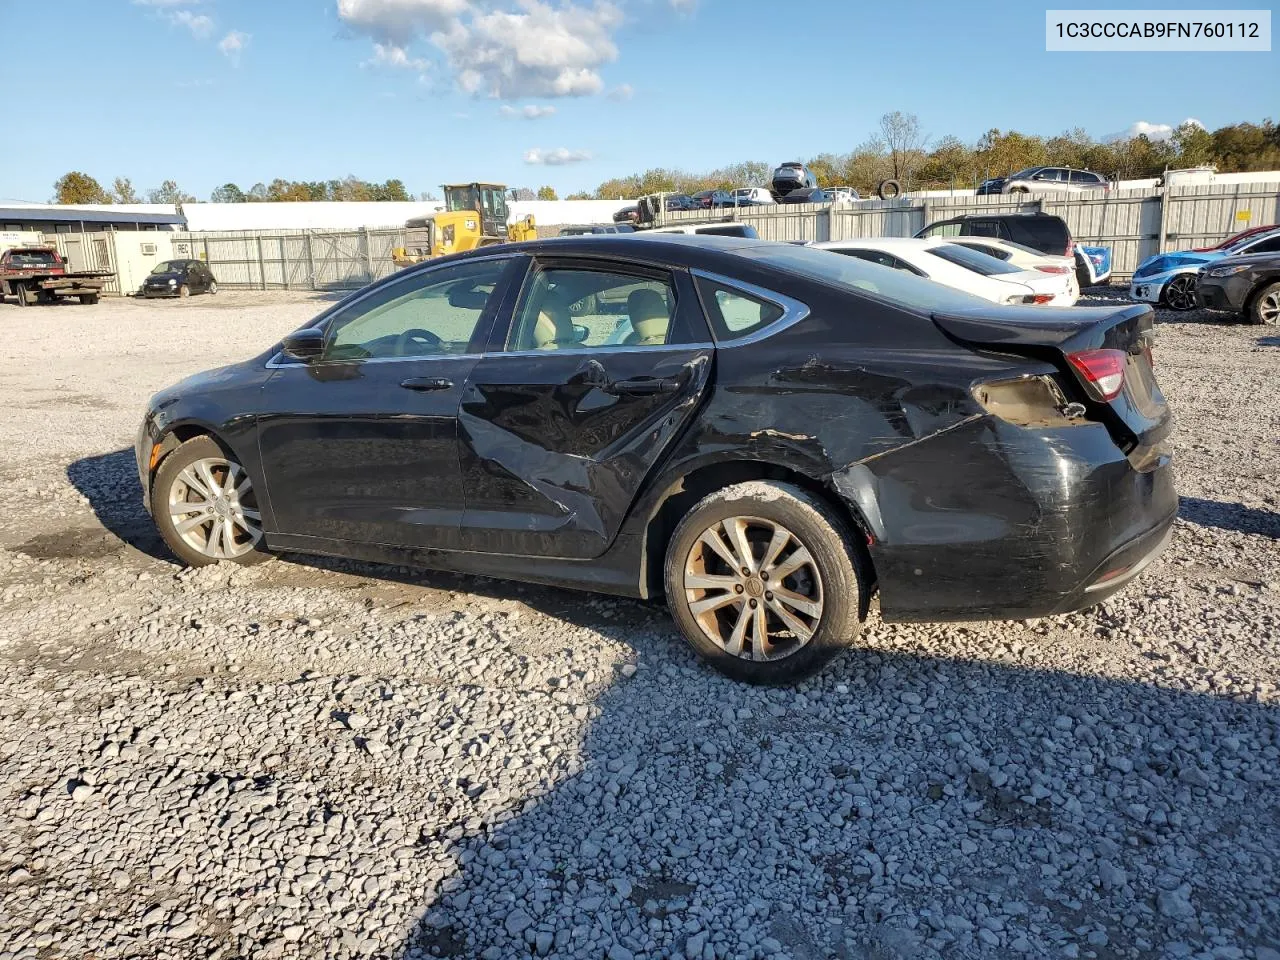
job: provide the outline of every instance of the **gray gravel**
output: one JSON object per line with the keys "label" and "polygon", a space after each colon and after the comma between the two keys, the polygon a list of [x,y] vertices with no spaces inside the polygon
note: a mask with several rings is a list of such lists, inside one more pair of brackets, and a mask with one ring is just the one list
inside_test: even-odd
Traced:
{"label": "gray gravel", "polygon": [[1276,645],[1280,635],[1280,340],[1214,316],[1162,318],[1156,370],[1178,413],[1181,516],[1170,551],[1123,594],[1086,613],[1019,623],[894,626],[871,617],[863,644],[816,680],[786,691],[739,687],[697,664],[660,608],[499,582],[303,558],[186,572],[168,559],[138,503],[130,443],[146,396],[185,373],[248,355],[323,305],[300,295],[223,294],[182,303],[117,302],[24,311],[0,305],[8,342],[0,367],[0,837],[0,958],[476,957],[697,958],[1167,957],[1280,959],[1280,700]]}

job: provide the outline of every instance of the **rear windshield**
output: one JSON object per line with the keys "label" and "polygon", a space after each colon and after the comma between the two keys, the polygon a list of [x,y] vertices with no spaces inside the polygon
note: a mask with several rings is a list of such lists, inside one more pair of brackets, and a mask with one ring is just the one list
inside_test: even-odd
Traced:
{"label": "rear windshield", "polygon": [[985,276],[1015,273],[1020,272],[1019,268],[1010,265],[1004,261],[964,246],[950,243],[928,248],[927,253]]}
{"label": "rear windshield", "polygon": [[1065,254],[1069,235],[1065,222],[1056,217],[1007,217],[1004,221],[1013,238],[1040,251],[1061,255]]}
{"label": "rear windshield", "polygon": [[12,250],[9,256],[9,261],[12,266],[23,267],[49,267],[57,265],[57,260],[51,251]]}
{"label": "rear windshield", "polygon": [[779,270],[796,274],[834,285],[868,293],[919,311],[956,310],[991,304],[987,301],[904,271],[882,266],[827,250],[784,243],[739,248],[735,253]]}
{"label": "rear windshield", "polygon": [[758,238],[758,234],[754,226],[743,224],[729,224],[721,226],[696,227],[697,234],[709,235],[730,236],[750,238]]}

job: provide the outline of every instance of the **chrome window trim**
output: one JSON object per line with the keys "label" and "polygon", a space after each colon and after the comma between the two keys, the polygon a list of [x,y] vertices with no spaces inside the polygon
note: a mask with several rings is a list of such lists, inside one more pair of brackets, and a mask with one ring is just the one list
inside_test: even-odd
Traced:
{"label": "chrome window trim", "polygon": [[715,344],[707,342],[639,346],[641,345],[603,344],[593,347],[577,347],[562,349],[507,351],[497,351],[484,354],[485,359],[512,357],[589,356],[605,353],[625,353],[666,351],[675,350],[706,350],[715,348]]}
{"label": "chrome window trim", "polygon": [[318,360],[309,362],[285,359],[282,351],[275,354],[265,365],[267,369],[309,368],[359,363],[363,365],[408,362],[421,362],[437,360],[466,359],[482,359],[486,354],[471,353],[461,354],[439,354],[419,356],[391,357],[374,357],[362,359],[338,360]]}
{"label": "chrome window trim", "polygon": [[[313,320],[313,325],[300,328],[297,332],[307,329],[318,329],[323,331],[338,310],[354,307],[382,288],[384,280],[389,287],[397,280],[407,280],[413,277],[429,275],[435,271],[463,264],[515,259],[529,254],[505,251],[500,253],[487,254],[439,264],[426,263],[372,282],[356,292],[360,295],[348,301],[340,301],[324,311]],[[373,363],[417,360],[480,357],[484,354],[453,354],[419,357],[372,358],[361,361],[315,361],[308,363],[301,361],[286,361],[282,351],[277,351],[265,364],[265,369],[281,369],[296,366],[314,366],[320,363]]]}
{"label": "chrome window trim", "polygon": [[720,342],[718,348],[736,347],[756,343],[799,323],[810,315],[810,308],[801,301],[765,288],[740,280],[693,267],[689,272],[694,276],[739,291],[754,298],[771,303],[783,310],[782,316],[772,323],[749,334]]}

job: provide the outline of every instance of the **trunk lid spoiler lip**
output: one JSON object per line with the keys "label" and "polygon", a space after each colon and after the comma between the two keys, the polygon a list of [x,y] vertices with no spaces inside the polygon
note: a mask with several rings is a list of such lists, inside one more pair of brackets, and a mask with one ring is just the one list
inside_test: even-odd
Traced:
{"label": "trunk lid spoiler lip", "polygon": [[1008,348],[1021,353],[1038,356],[1067,354],[1090,349],[1112,348],[1132,352],[1134,344],[1152,331],[1154,312],[1148,304],[1126,304],[1113,307],[1033,307],[999,306],[933,312],[932,321],[948,336],[969,345],[979,345],[988,349]]}

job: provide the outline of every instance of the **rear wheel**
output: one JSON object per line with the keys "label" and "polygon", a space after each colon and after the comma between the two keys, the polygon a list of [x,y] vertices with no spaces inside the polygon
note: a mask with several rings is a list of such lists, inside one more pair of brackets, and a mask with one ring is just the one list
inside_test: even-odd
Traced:
{"label": "rear wheel", "polygon": [[1196,276],[1191,274],[1184,274],[1176,277],[1167,284],[1163,294],[1165,305],[1172,310],[1183,312],[1195,309],[1197,305],[1196,292]]}
{"label": "rear wheel", "polygon": [[179,558],[190,566],[205,566],[225,560],[244,565],[263,561],[261,515],[252,482],[244,468],[211,437],[201,436],[183,443],[162,461],[153,482],[152,509],[157,525],[166,543]]}
{"label": "rear wheel", "polygon": [[1247,312],[1248,319],[1255,324],[1276,326],[1280,324],[1280,283],[1273,283],[1261,290],[1253,299]]}
{"label": "rear wheel", "polygon": [[36,304],[39,298],[39,292],[26,284],[20,283],[13,288],[20,306],[30,306]]}
{"label": "rear wheel", "polygon": [[81,304],[88,305],[98,304],[100,298],[100,294],[86,294],[78,296]]}
{"label": "rear wheel", "polygon": [[729,677],[755,683],[787,683],[814,673],[858,636],[868,585],[868,565],[853,543],[847,524],[823,503],[791,484],[757,481],[727,487],[701,500],[678,525],[668,545],[665,569],[666,594],[672,614],[686,639],[703,658]]}
{"label": "rear wheel", "polygon": [[211,281],[208,287],[208,291],[207,292],[211,295],[216,295],[218,292],[218,285],[216,281]]}
{"label": "rear wheel", "polygon": [[178,290],[178,296],[181,298],[188,298],[192,294],[189,286],[183,283]]}

